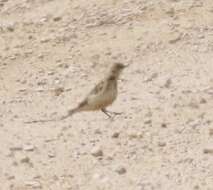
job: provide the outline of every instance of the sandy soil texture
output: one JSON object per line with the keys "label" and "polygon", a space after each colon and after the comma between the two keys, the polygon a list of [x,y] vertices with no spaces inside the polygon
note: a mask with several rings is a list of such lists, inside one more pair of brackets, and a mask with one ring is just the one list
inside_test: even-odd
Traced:
{"label": "sandy soil texture", "polygon": [[[213,30],[213,0],[60,0],[0,0],[0,185],[0,190],[30,190],[34,189],[53,190],[213,190]],[[119,82],[119,97],[109,110],[124,113],[110,120],[101,112],[90,112],[77,114],[66,120],[54,122],[28,124],[23,122],[38,119],[54,118],[65,114],[67,110],[77,105],[97,82],[102,78],[114,62],[120,62],[131,65],[123,73]]]}

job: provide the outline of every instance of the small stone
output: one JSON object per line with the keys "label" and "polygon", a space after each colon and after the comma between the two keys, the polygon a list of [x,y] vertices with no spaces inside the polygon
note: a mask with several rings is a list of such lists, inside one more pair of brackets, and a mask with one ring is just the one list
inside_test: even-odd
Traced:
{"label": "small stone", "polygon": [[93,155],[95,157],[99,157],[103,156],[103,152],[100,147],[94,147],[91,151],[91,155]]}
{"label": "small stone", "polygon": [[94,179],[99,180],[101,179],[102,175],[98,173],[95,173],[93,176]]}
{"label": "small stone", "polygon": [[166,88],[170,88],[171,84],[172,84],[172,80],[170,79],[168,79],[165,84],[164,87]]}
{"label": "small stone", "polygon": [[171,17],[173,17],[175,15],[175,11],[173,7],[171,9],[170,7],[167,11],[166,9],[166,14],[167,14]]}
{"label": "small stone", "polygon": [[195,102],[190,102],[188,106],[194,109],[199,109],[199,105]]}
{"label": "small stone", "polygon": [[195,185],[194,188],[194,190],[199,190],[199,188],[200,190],[199,185]]}
{"label": "small stone", "polygon": [[108,156],[107,155],[106,160],[108,160],[110,161],[114,159],[113,156]]}
{"label": "small stone", "polygon": [[205,148],[203,151],[203,153],[208,154],[213,154],[213,148]]}
{"label": "small stone", "polygon": [[61,20],[63,18],[59,16],[55,17],[52,19],[56,22]]}
{"label": "small stone", "polygon": [[158,142],[158,146],[162,147],[166,146],[166,143],[164,142]]}
{"label": "small stone", "polygon": [[23,146],[23,150],[26,151],[34,151],[35,147],[34,146],[30,144],[27,144]]}
{"label": "small stone", "polygon": [[23,157],[20,161],[22,163],[30,163],[30,158],[26,156],[27,157]]}
{"label": "small stone", "polygon": [[173,36],[169,41],[170,44],[174,44],[179,41],[181,40],[182,36],[182,34],[177,34]]}
{"label": "small stone", "polygon": [[60,88],[56,88],[54,91],[54,95],[57,96],[61,95],[64,91],[64,88],[62,87],[58,87]]}
{"label": "small stone", "polygon": [[167,124],[166,123],[162,123],[161,126],[163,128],[167,128]]}
{"label": "small stone", "polygon": [[56,152],[51,152],[53,151],[49,152],[48,153],[48,157],[50,158],[54,158],[56,156],[55,153]]}
{"label": "small stone", "polygon": [[102,134],[101,130],[99,129],[95,129],[94,133],[97,134]]}
{"label": "small stone", "polygon": [[119,167],[118,165],[115,169],[115,172],[121,175],[126,173],[126,171],[125,167],[119,165]]}
{"label": "small stone", "polygon": [[97,173],[96,172],[93,176],[93,180],[94,179],[102,183],[109,183],[109,178],[103,174]]}
{"label": "small stone", "polygon": [[42,43],[46,43],[50,41],[52,39],[48,38],[43,38],[39,41]]}
{"label": "small stone", "polygon": [[42,186],[40,182],[36,181],[28,181],[24,183],[26,184],[24,185],[29,186],[33,188],[38,189],[42,188]]}
{"label": "small stone", "polygon": [[144,83],[145,82],[149,82],[154,81],[152,80],[158,77],[158,73],[153,73],[149,78],[145,79]]}
{"label": "small stone", "polygon": [[18,162],[14,161],[12,163],[13,166],[18,166]]}
{"label": "small stone", "polygon": [[212,136],[213,136],[213,128],[210,128],[209,131],[209,135]]}
{"label": "small stone", "polygon": [[10,175],[6,178],[9,180],[11,180],[15,179],[15,176],[14,175]]}
{"label": "small stone", "polygon": [[128,137],[131,139],[138,139],[143,138],[143,134],[140,132],[132,132],[128,134]]}
{"label": "small stone", "polygon": [[7,28],[8,31],[13,32],[15,29],[14,25],[8,25]]}
{"label": "small stone", "polygon": [[44,55],[42,53],[38,55],[39,60],[40,59],[44,58]]}
{"label": "small stone", "polygon": [[119,132],[115,132],[112,134],[112,138],[118,138],[120,134]]}
{"label": "small stone", "polygon": [[200,103],[202,104],[206,104],[207,103],[206,99],[202,98],[201,97]]}
{"label": "small stone", "polygon": [[152,120],[150,119],[146,119],[144,122],[144,124],[151,124],[152,122]]}
{"label": "small stone", "polygon": [[22,146],[13,146],[15,147],[11,147],[10,150],[11,151],[22,151],[23,147],[22,149]]}

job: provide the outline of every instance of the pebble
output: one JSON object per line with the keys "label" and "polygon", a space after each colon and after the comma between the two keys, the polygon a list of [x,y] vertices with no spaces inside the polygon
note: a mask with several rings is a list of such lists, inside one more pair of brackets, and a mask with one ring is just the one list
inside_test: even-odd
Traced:
{"label": "pebble", "polygon": [[112,134],[112,138],[118,138],[120,134],[119,132],[115,132]]}
{"label": "pebble", "polygon": [[161,126],[163,128],[167,128],[167,124],[166,123],[162,123]]}
{"label": "pebble", "polygon": [[59,87],[55,89],[54,90],[54,95],[57,96],[61,95],[64,91],[64,88],[63,87]]}
{"label": "pebble", "polygon": [[59,16],[55,17],[52,19],[56,22],[61,20],[63,18]]}
{"label": "pebble", "polygon": [[22,151],[23,150],[22,146],[13,146],[15,147],[11,147],[10,150],[11,151]]}
{"label": "pebble", "polygon": [[26,187],[27,186],[31,186],[30,187],[38,189],[42,188],[42,186],[40,182],[36,181],[29,181],[25,182]]}
{"label": "pebble", "polygon": [[26,151],[34,151],[35,147],[34,146],[30,144],[27,144],[23,146],[23,150]]}
{"label": "pebble", "polygon": [[101,130],[99,129],[95,129],[94,133],[97,134],[102,134]]}
{"label": "pebble", "polygon": [[205,148],[203,151],[203,153],[208,154],[213,154],[213,148]]}
{"label": "pebble", "polygon": [[126,173],[126,171],[125,167],[124,167],[120,165],[115,167],[115,172],[121,175]]}
{"label": "pebble", "polygon": [[140,132],[132,132],[128,134],[128,137],[131,139],[138,139],[143,138],[143,134]]}
{"label": "pebble", "polygon": [[166,146],[166,143],[164,142],[158,142],[158,146],[162,147]]}
{"label": "pebble", "polygon": [[200,104],[206,104],[207,103],[206,99],[202,98],[201,97]]}
{"label": "pebble", "polygon": [[213,136],[213,128],[210,128],[209,131],[209,135],[212,136]]}
{"label": "pebble", "polygon": [[181,40],[182,35],[178,33],[179,34],[174,35],[169,41],[170,44],[174,44],[179,41]]}
{"label": "pebble", "polygon": [[22,157],[24,158],[21,158],[20,162],[23,163],[30,163],[30,158],[26,156]]}
{"label": "pebble", "polygon": [[94,147],[91,151],[91,155],[93,155],[95,157],[99,157],[103,156],[103,152],[100,147]]}
{"label": "pebble", "polygon": [[50,41],[52,39],[48,38],[43,38],[39,41],[42,43],[46,43]]}
{"label": "pebble", "polygon": [[146,119],[144,122],[144,124],[151,124],[152,122],[152,120],[150,119]]}
{"label": "pebble", "polygon": [[168,79],[167,80],[164,86],[166,88],[170,88],[171,84],[172,84],[172,80],[170,78]]}
{"label": "pebble", "polygon": [[50,158],[54,158],[56,156],[55,152],[51,151],[49,152],[48,153],[48,157]]}

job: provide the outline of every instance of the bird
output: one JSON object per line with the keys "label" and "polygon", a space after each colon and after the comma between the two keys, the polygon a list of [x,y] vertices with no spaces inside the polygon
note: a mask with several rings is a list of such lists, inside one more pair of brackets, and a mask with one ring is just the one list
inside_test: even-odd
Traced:
{"label": "bird", "polygon": [[68,115],[62,116],[62,120],[76,113],[84,111],[95,111],[99,110],[101,111],[109,117],[111,117],[110,113],[116,114],[120,114],[121,113],[111,112],[106,109],[106,107],[110,106],[116,99],[118,94],[118,89],[117,85],[119,77],[123,69],[127,67],[129,65],[125,65],[121,63],[115,63],[111,68],[108,74],[106,75],[104,79],[100,81],[78,105],[74,108],[69,110],[67,114]]}
{"label": "bird", "polygon": [[118,80],[120,75],[124,68],[125,68],[129,65],[125,65],[119,62],[115,62],[110,69],[109,73],[98,83],[95,86],[81,102],[75,107],[69,110],[68,110],[67,114],[57,119],[39,120],[30,121],[24,123],[30,123],[45,122],[52,121],[63,120],[79,112],[88,111],[96,111],[100,110],[110,118],[112,117],[111,114],[117,115],[118,114],[122,114],[120,113],[112,112],[107,110],[106,108],[112,104],[116,99],[118,94]]}

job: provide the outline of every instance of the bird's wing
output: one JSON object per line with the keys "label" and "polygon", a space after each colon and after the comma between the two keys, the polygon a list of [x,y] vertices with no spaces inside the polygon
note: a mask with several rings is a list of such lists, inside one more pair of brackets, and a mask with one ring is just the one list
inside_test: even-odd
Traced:
{"label": "bird's wing", "polygon": [[92,95],[98,95],[99,94],[104,90],[105,86],[105,81],[103,80],[99,82],[92,90],[89,94],[90,95],[94,96]]}
{"label": "bird's wing", "polygon": [[103,96],[103,92],[105,91],[106,85],[106,81],[103,80],[101,81],[91,90],[86,99],[86,100],[89,104],[93,103],[92,104],[96,102],[97,101],[99,101],[100,97]]}

